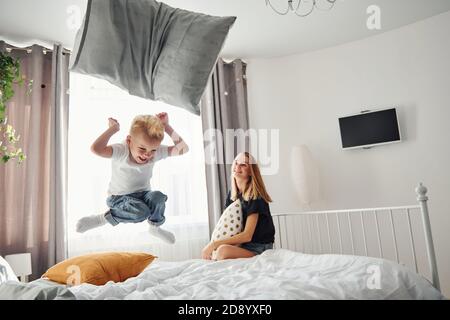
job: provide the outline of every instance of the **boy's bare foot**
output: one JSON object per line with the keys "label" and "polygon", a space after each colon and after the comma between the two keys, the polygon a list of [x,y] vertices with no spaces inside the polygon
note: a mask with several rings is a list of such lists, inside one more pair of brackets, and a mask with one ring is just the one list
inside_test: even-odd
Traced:
{"label": "boy's bare foot", "polygon": [[101,214],[97,215],[93,215],[81,218],[77,223],[76,227],[76,231],[80,233],[83,233],[89,230],[106,224],[107,222],[106,217],[105,219],[104,214]]}

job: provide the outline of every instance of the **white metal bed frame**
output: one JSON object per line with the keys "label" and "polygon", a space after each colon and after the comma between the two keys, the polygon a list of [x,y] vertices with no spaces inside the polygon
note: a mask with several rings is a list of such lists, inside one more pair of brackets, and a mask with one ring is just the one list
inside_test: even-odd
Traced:
{"label": "white metal bed frame", "polygon": [[[323,253],[322,246],[322,237],[319,225],[319,216],[324,216],[325,218],[328,242],[329,250],[333,251],[331,243],[332,239],[330,231],[330,225],[329,216],[334,215],[337,220],[337,228],[339,240],[339,253],[343,255],[343,241],[339,214],[347,214],[347,219],[351,242],[352,254],[355,255],[355,246],[353,234],[353,227],[351,221],[351,215],[359,215],[362,229],[362,233],[364,241],[364,248],[365,256],[368,256],[368,252],[366,232],[363,215],[370,214],[374,215],[379,255],[378,257],[385,259],[382,246],[380,232],[378,217],[378,211],[389,212],[389,220],[391,228],[392,239],[395,251],[396,261],[400,264],[399,257],[398,241],[393,216],[393,214],[406,214],[409,233],[409,241],[416,272],[419,273],[417,259],[416,248],[411,225],[411,214],[413,210],[420,210],[422,226],[424,231],[426,251],[429,269],[431,273],[431,280],[434,287],[440,290],[440,285],[432,234],[427,203],[428,199],[427,194],[427,189],[421,182],[415,189],[419,205],[395,207],[373,208],[342,210],[312,211],[306,212],[284,213],[273,213],[274,223],[278,226],[278,230],[281,231],[281,221],[284,220],[285,228],[283,234],[287,235],[288,229],[286,221],[288,217],[303,216],[307,218],[307,224],[309,240],[314,242],[313,232],[317,231],[319,246],[319,253]],[[286,236],[286,240],[284,244],[281,236],[282,232],[278,232],[278,239],[281,248],[289,247],[289,237]],[[315,218],[316,223],[309,223],[312,218]],[[302,241],[304,240],[302,231]]]}

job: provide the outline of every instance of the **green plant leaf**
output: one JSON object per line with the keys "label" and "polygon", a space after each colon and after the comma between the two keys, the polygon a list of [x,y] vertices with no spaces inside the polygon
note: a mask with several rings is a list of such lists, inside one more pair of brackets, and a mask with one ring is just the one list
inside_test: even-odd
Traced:
{"label": "green plant leaf", "polygon": [[[16,133],[13,127],[7,123],[6,110],[7,105],[6,104],[14,95],[13,84],[23,85],[25,78],[21,75],[20,68],[20,64],[19,60],[0,52],[0,158],[5,163],[12,159],[17,158],[19,164],[26,159],[26,157],[21,148],[16,148],[15,144],[19,141],[20,135],[16,137]],[[32,87],[32,79],[28,84],[28,93]]]}

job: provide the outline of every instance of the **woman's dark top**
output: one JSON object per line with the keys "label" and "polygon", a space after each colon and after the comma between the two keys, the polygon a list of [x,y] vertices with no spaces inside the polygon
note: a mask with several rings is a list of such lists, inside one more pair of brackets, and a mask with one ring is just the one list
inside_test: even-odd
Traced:
{"label": "woman's dark top", "polygon": [[[269,205],[263,198],[259,197],[254,200],[245,201],[240,193],[239,198],[241,202],[242,206],[243,218],[243,230],[245,229],[246,221],[248,216],[255,213],[259,214],[257,223],[251,242],[267,244],[268,243],[273,243],[274,241],[275,230],[270,210]],[[231,194],[229,191],[226,199],[225,208],[227,208],[230,204],[234,202],[231,198]]]}

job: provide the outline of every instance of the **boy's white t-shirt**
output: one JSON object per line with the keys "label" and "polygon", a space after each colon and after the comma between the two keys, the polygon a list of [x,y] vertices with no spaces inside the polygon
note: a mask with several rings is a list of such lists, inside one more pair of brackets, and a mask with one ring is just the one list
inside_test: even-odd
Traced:
{"label": "boy's white t-shirt", "polygon": [[107,195],[123,195],[143,191],[147,191],[151,190],[150,184],[154,163],[168,157],[168,146],[162,145],[158,147],[153,158],[148,162],[144,164],[138,164],[131,161],[130,156],[129,148],[126,142],[111,145],[113,151],[111,159],[112,161],[112,173]]}

